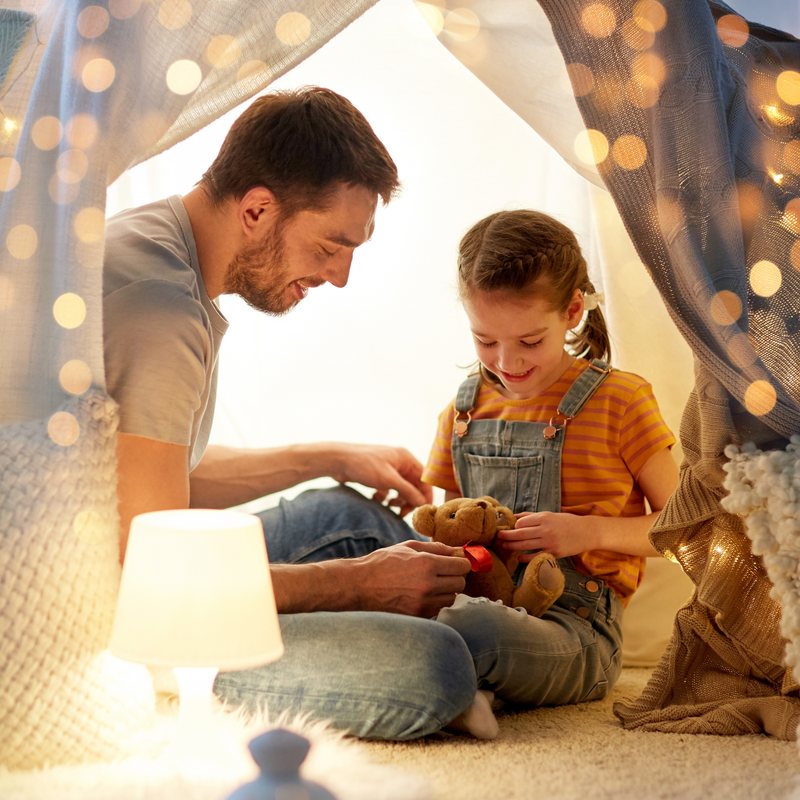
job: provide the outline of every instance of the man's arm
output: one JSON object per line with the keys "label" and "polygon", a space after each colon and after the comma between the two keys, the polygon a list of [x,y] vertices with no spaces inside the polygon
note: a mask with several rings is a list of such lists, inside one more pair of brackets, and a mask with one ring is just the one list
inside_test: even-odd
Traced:
{"label": "man's arm", "polygon": [[375,499],[384,500],[390,491],[395,491],[398,497],[389,504],[398,506],[401,517],[417,506],[431,502],[432,488],[421,481],[422,465],[405,448],[325,442],[264,449],[242,449],[209,445],[202,460],[190,475],[191,495],[190,502],[193,507],[223,508],[244,503],[318,477],[330,477],[342,483],[356,482],[376,489]]}
{"label": "man's arm", "polygon": [[[449,555],[454,549],[441,544],[412,541],[405,544],[379,550],[364,557],[301,565],[271,565],[271,573],[278,612],[289,613],[318,610],[375,610],[429,617],[454,601],[455,595],[465,587],[464,576],[470,569],[468,561]],[[158,510],[189,507],[188,451],[186,447],[119,433],[117,446],[119,511],[121,520],[120,549],[123,560],[131,520],[136,514]],[[287,459],[287,469],[282,474],[278,466],[275,471],[288,481],[288,475],[305,475],[299,470],[309,457],[304,454],[295,461]],[[269,452],[286,456],[284,448]],[[234,473],[242,467],[230,467]],[[361,452],[357,446],[350,453]]]}
{"label": "man's arm", "polygon": [[124,561],[131,521],[137,514],[159,510],[189,508],[188,447],[158,441],[144,437],[119,433],[117,443],[117,490],[120,521],[120,560]]}

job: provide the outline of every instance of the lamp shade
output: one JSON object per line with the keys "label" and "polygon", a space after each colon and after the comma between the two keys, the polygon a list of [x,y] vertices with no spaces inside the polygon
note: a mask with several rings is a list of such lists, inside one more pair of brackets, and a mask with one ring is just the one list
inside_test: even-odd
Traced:
{"label": "lamp shade", "polygon": [[187,509],[144,513],[133,518],[128,542],[110,648],[111,652],[122,659],[156,666],[211,667],[234,670],[255,667],[278,659],[283,651],[262,526],[257,516],[226,510]]}

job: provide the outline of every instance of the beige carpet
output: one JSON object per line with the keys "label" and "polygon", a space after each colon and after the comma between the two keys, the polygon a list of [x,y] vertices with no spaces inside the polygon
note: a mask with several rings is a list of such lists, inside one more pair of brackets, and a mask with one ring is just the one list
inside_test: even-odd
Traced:
{"label": "beige carpet", "polygon": [[638,696],[652,670],[626,668],[610,697],[602,701],[567,707],[498,713],[500,732],[496,740],[486,742],[442,733],[409,743],[367,743],[372,760],[427,777],[436,789],[435,800],[785,800],[800,800],[797,778],[800,772],[797,744],[775,740],[764,736],[718,737],[624,731],[611,712],[612,702],[625,696]]}

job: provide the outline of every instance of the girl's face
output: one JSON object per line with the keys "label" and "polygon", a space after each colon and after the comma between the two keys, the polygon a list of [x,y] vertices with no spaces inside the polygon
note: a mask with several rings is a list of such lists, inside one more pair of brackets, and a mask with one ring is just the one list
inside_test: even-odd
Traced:
{"label": "girl's face", "polygon": [[545,300],[537,296],[523,299],[500,293],[477,292],[463,303],[469,320],[478,357],[484,367],[501,379],[500,393],[513,400],[536,397],[552,385],[575,360],[564,348],[566,333],[580,323],[584,309],[583,296],[577,289],[565,314],[552,310]]}

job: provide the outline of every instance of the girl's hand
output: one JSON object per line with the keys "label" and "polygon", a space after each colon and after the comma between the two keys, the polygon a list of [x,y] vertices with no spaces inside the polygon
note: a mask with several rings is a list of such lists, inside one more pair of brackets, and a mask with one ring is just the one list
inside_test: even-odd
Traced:
{"label": "girl's hand", "polygon": [[[525,512],[517,515],[516,529],[498,531],[497,536],[503,543],[504,548],[511,551],[533,550],[548,552],[558,558],[576,555],[596,548],[592,540],[592,517],[565,513],[543,512]],[[523,563],[529,562],[535,557],[536,553],[520,554],[519,561]]]}

